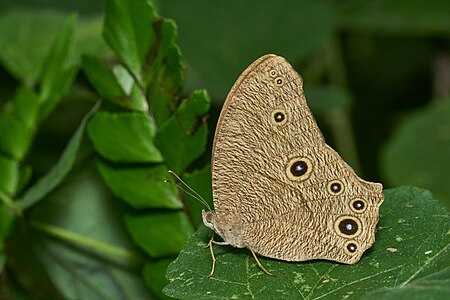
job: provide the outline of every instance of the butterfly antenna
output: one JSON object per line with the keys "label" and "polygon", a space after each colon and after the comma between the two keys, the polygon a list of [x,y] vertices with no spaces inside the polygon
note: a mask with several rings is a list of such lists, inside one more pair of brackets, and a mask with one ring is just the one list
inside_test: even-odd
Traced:
{"label": "butterfly antenna", "polygon": [[209,205],[204,198],[200,195],[187,184],[174,172],[170,170],[169,169],[169,173],[176,177],[176,179],[180,181],[184,186],[188,188],[191,192],[187,191],[182,187],[176,183],[170,180],[165,180],[165,182],[169,182],[175,185],[176,187],[192,197],[197,200],[201,203],[210,211],[211,209]]}

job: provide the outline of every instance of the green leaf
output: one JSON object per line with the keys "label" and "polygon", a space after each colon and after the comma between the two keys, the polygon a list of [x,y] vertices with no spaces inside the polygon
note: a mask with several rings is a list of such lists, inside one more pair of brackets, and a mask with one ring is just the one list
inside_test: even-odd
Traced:
{"label": "green leaf", "polygon": [[80,57],[84,54],[94,56],[109,57],[113,56],[113,52],[108,46],[102,37],[102,33],[104,20],[103,16],[99,14],[90,16],[82,15],[77,25],[75,33],[75,54],[76,58]]}
{"label": "green leaf", "polygon": [[360,262],[354,265],[347,265],[324,261],[314,261],[299,263],[292,263],[260,257],[261,263],[276,276],[269,276],[262,272],[247,249],[238,249],[227,246],[215,246],[216,266],[214,276],[208,277],[211,267],[211,257],[208,249],[201,248],[210,240],[211,231],[203,225],[191,239],[174,262],[169,266],[167,274],[171,283],[163,290],[168,296],[184,299],[198,299],[202,298],[215,299],[245,298],[262,299],[307,299],[326,298],[337,299],[349,297],[357,299],[379,288],[405,286],[445,268],[450,265],[450,214],[428,191],[412,187],[400,187],[400,188],[385,190],[385,200],[380,209],[380,217],[375,245],[364,254]]}
{"label": "green leaf", "polygon": [[381,299],[386,300],[409,299],[407,300],[432,299],[448,299],[450,292],[450,266],[441,271],[430,275],[429,275],[404,286],[393,288],[385,288],[377,290],[362,298],[365,300],[377,300]]}
{"label": "green leaf", "polygon": [[353,30],[356,28],[362,32],[382,33],[387,34],[420,35],[430,36],[431,35],[450,35],[450,3],[445,0],[429,1],[425,3],[420,0],[402,0],[392,1],[386,0],[372,1],[345,0],[336,2],[336,8],[337,22],[339,27],[345,30]]}
{"label": "green leaf", "polygon": [[[139,259],[136,255],[137,250],[133,245],[120,220],[123,208],[119,202],[115,201],[104,187],[92,164],[86,168],[81,170],[57,191],[49,196],[44,203],[32,211],[30,224],[35,230],[31,233],[34,237],[33,242],[28,249],[34,260],[39,260],[47,270],[48,275],[51,279],[54,286],[65,299],[151,299],[140,275],[140,266]],[[36,276],[31,269],[30,276]],[[82,243],[86,240],[93,243]],[[111,249],[118,249],[114,253]]]}
{"label": "green leaf", "polygon": [[181,174],[184,169],[204,152],[206,147],[208,131],[206,120],[201,118],[208,112],[210,105],[210,100],[205,90],[199,90],[192,93],[190,97],[184,100],[180,105],[175,113],[167,122],[162,125],[155,138],[155,143],[162,154],[168,166],[177,173]]}
{"label": "green leaf", "polygon": [[17,161],[21,161],[27,153],[35,133],[36,127],[38,108],[38,98],[31,90],[23,87],[19,88],[11,102],[7,104],[6,111],[0,114],[0,149],[5,153],[16,159]]}
{"label": "green leaf", "polygon": [[155,294],[161,299],[171,299],[162,293],[162,289],[170,282],[165,278],[165,273],[168,266],[174,259],[161,259],[154,261],[150,262],[145,265],[143,273],[144,279],[147,285],[152,291]]}
{"label": "green leaf", "polygon": [[153,166],[116,166],[100,161],[99,160],[98,167],[100,172],[106,183],[113,193],[135,208],[162,208],[177,209],[182,208],[182,204],[179,200],[176,188],[172,185],[164,182],[164,180],[169,180],[170,178],[167,168],[161,164]]}
{"label": "green leaf", "polygon": [[24,193],[23,197],[15,203],[15,208],[21,210],[25,209],[35,204],[41,200],[59,185],[73,167],[84,133],[87,120],[97,111],[100,102],[91,109],[91,110],[82,120],[78,128],[66,146],[59,160],[56,164],[47,174],[42,177]]}
{"label": "green leaf", "polygon": [[385,177],[391,185],[412,184],[430,189],[440,198],[450,205],[450,187],[448,179],[450,176],[450,155],[446,155],[450,152],[450,98],[445,98],[434,102],[427,108],[405,118],[394,133],[382,153],[382,170]]}
{"label": "green leaf", "polygon": [[12,10],[4,13],[0,17],[0,46],[0,60],[4,67],[19,80],[25,82],[25,86],[32,86],[37,80],[43,65],[44,60],[47,55],[51,45],[64,21],[66,17],[60,13],[50,11],[22,10]]}
{"label": "green leaf", "polygon": [[124,93],[114,74],[102,60],[96,57],[86,55],[82,55],[82,66],[84,71],[92,85],[95,87],[100,96],[104,98],[105,100],[109,100],[117,103],[121,103],[122,98],[126,97]]}
{"label": "green leaf", "polygon": [[34,131],[29,129],[14,115],[10,113],[0,114],[0,149],[1,151],[19,161],[23,159],[30,146]]}
{"label": "green leaf", "polygon": [[39,98],[40,108],[40,118],[43,119],[49,114],[60,100],[69,87],[76,73],[76,62],[73,54],[74,50],[74,32],[76,19],[74,15],[71,15],[65,25],[57,37],[45,59],[43,64],[43,68],[41,74],[41,81]]}
{"label": "green leaf", "polygon": [[155,132],[155,126],[148,114],[135,112],[131,113],[117,113],[97,112],[88,125],[88,134],[96,149],[99,154],[108,159],[115,162],[130,163],[140,162],[144,163],[149,162],[162,162],[162,157],[160,153],[153,143]]}
{"label": "green leaf", "polygon": [[152,213],[144,215],[125,215],[125,221],[126,225],[136,244],[143,248],[152,258],[165,257],[172,255],[177,255],[193,232],[193,230],[186,215],[183,211],[166,211],[164,212]]}
{"label": "green leaf", "polygon": [[155,117],[158,124],[162,124],[172,115],[176,108],[178,101],[178,97],[183,85],[183,80],[184,70],[180,51],[177,44],[177,25],[171,20],[163,20],[156,21],[154,25],[156,35],[156,39],[154,43],[155,50],[149,54],[149,63],[144,71],[145,75],[144,81],[148,91],[148,97],[151,109]]}
{"label": "green leaf", "polygon": [[142,77],[141,72],[142,65],[144,64],[154,36],[153,29],[151,25],[157,17],[156,13],[150,2],[146,0],[132,0],[128,1],[114,0],[106,1],[106,6],[105,21],[103,35],[110,47],[114,50],[116,54],[128,68],[136,79],[140,82]]}
{"label": "green leaf", "polygon": [[19,169],[19,165],[16,161],[12,160],[0,155],[0,191],[4,192],[9,196],[14,196],[18,186],[20,176]]}
{"label": "green leaf", "polygon": [[37,95],[31,90],[27,88],[21,87],[17,92],[12,102],[12,106],[11,113],[15,115],[17,119],[21,121],[26,129],[23,130],[34,130],[37,126],[38,115],[39,109],[39,101]]}
{"label": "green leaf", "polygon": [[[148,106],[145,97],[139,98],[135,97],[131,97],[131,89],[127,94],[116,76],[120,77],[122,73],[116,75],[101,59],[91,56],[84,55],[82,58],[82,63],[83,69],[89,80],[100,96],[104,99],[121,106],[127,108],[140,111],[148,111]],[[130,77],[128,73],[125,73]],[[133,83],[131,80],[131,86]],[[142,100],[140,101],[134,101],[136,100]]]}

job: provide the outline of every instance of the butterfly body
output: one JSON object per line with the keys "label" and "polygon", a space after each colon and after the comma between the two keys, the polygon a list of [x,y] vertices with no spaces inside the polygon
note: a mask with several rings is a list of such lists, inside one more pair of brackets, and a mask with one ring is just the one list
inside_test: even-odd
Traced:
{"label": "butterfly body", "polygon": [[327,145],[307,105],[302,86],[302,79],[284,58],[274,55],[266,55],[257,60],[246,69],[234,85],[226,99],[217,125],[213,148],[212,167],[213,195],[215,210],[203,213],[204,223],[222,237],[224,242],[239,248],[245,247],[264,256],[289,261],[301,261],[315,259],[326,259],[350,264],[358,261],[364,251],[372,245],[375,239],[375,227],[378,220],[378,209],[383,200],[382,185],[361,180],[333,149]]}

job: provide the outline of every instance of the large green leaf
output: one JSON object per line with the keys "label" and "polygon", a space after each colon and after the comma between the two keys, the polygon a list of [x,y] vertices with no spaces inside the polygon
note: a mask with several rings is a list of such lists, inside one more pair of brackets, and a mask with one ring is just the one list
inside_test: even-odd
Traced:
{"label": "large green leaf", "polygon": [[217,261],[214,276],[208,277],[211,267],[211,260],[209,249],[202,248],[211,237],[211,231],[203,225],[187,244],[175,262],[170,265],[167,273],[171,282],[163,291],[170,296],[185,299],[198,299],[202,298],[215,299],[246,298],[259,299],[314,299],[323,298],[332,299],[353,297],[358,298],[377,289],[407,286],[419,279],[444,269],[450,265],[450,214],[428,191],[412,187],[400,187],[400,188],[385,190],[385,200],[380,209],[380,217],[375,245],[364,254],[360,262],[354,265],[346,265],[323,261],[317,261],[298,263],[290,263],[272,259],[260,258],[261,263],[276,276],[269,276],[261,271],[248,250],[217,246],[214,247]]}
{"label": "large green leaf", "polygon": [[405,118],[403,120],[387,144],[382,154],[382,172],[391,185],[412,184],[430,189],[440,198],[450,205],[450,187],[449,183],[450,173],[450,98],[445,98],[435,102],[427,108]]}
{"label": "large green leaf", "polygon": [[82,120],[78,128],[66,146],[59,160],[56,164],[47,174],[42,177],[32,186],[25,192],[22,198],[15,202],[15,208],[21,210],[22,210],[40,201],[59,185],[67,175],[74,165],[84,134],[87,120],[96,112],[99,106],[99,102]]}
{"label": "large green leaf", "polygon": [[[115,200],[103,186],[100,179],[91,165],[80,172],[49,197],[32,212],[30,224],[40,232],[33,231],[35,238],[28,251],[36,255],[32,259],[41,261],[56,289],[67,299],[150,299],[150,295],[144,285],[140,273],[140,264],[134,247],[120,219],[123,208],[121,204]],[[48,238],[45,234],[49,234],[55,238]],[[31,270],[29,276],[33,276],[33,270]],[[118,252],[122,255],[112,255]]]}
{"label": "large green leaf", "polygon": [[153,139],[156,131],[154,123],[148,114],[135,112],[131,113],[119,113],[97,112],[88,125],[88,133],[98,153],[109,160],[117,162],[140,162],[144,163],[149,162],[162,162],[162,157],[160,153],[153,143]]}
{"label": "large green leaf", "polygon": [[210,100],[205,90],[200,90],[192,93],[190,97],[186,99],[182,102],[173,116],[165,123],[161,126],[156,136],[155,143],[162,154],[167,165],[178,174],[182,173],[184,169],[204,152],[206,147],[208,131],[207,125],[204,116],[208,112],[210,105]]}
{"label": "large green leaf", "polygon": [[165,211],[163,212],[155,212],[147,214],[126,215],[125,220],[128,230],[131,234],[135,243],[145,250],[150,256],[156,258],[161,257],[165,257],[179,253],[185,243],[192,234],[193,230],[186,215],[183,211]]}
{"label": "large green leaf", "polygon": [[182,204],[179,200],[177,191],[175,187],[164,182],[170,178],[167,168],[162,164],[150,166],[117,166],[100,161],[98,163],[99,170],[103,178],[113,193],[135,208],[182,208]]}
{"label": "large green leaf", "polygon": [[150,2],[146,0],[134,0],[126,1],[116,0],[106,1],[106,11],[103,35],[106,41],[139,82],[141,81],[141,70],[149,51],[154,35],[152,24],[157,16]]}

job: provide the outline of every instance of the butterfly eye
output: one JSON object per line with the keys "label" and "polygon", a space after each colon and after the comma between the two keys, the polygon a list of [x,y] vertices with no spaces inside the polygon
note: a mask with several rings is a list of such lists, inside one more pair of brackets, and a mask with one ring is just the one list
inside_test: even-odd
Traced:
{"label": "butterfly eye", "polygon": [[354,241],[348,241],[345,245],[345,252],[349,255],[353,255],[357,252],[358,248],[358,244]]}
{"label": "butterfly eye", "polygon": [[271,77],[275,77],[277,74],[278,73],[274,70],[270,70],[269,73],[269,74]]}
{"label": "butterfly eye", "polygon": [[301,180],[302,181],[307,179],[311,173],[312,169],[312,164],[310,160],[304,157],[299,157],[301,158],[295,158],[290,160],[287,166],[286,170],[286,174],[289,179],[295,181]]}
{"label": "butterfly eye", "polygon": [[327,188],[328,192],[333,195],[340,195],[344,191],[344,187],[343,183],[339,180],[333,180],[328,183]]}
{"label": "butterfly eye", "polygon": [[274,81],[276,86],[282,86],[284,82],[284,81],[281,77],[277,77]]}
{"label": "butterfly eye", "polygon": [[274,125],[280,126],[285,124],[287,120],[287,116],[285,112],[283,110],[277,109],[278,110],[274,110],[271,114],[271,123]]}
{"label": "butterfly eye", "polygon": [[362,230],[361,222],[357,218],[350,216],[340,216],[335,222],[335,230],[337,234],[343,237],[347,238],[356,236],[360,234]]}
{"label": "butterfly eye", "polygon": [[352,210],[353,211],[357,213],[361,213],[365,211],[367,207],[367,204],[365,200],[360,198],[354,198],[350,203],[350,207]]}

